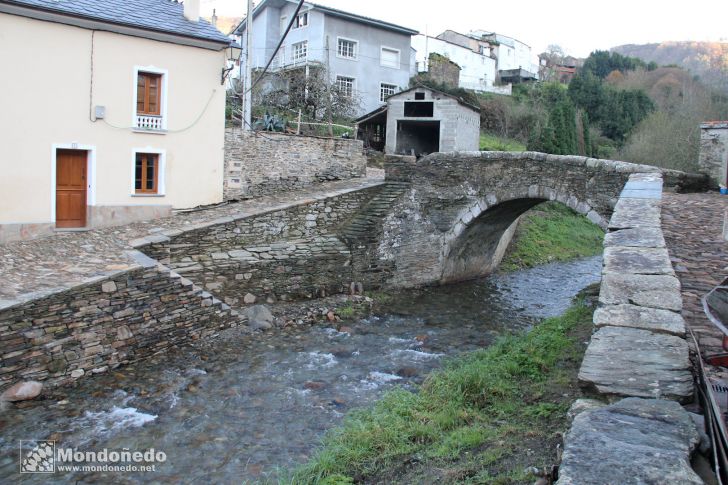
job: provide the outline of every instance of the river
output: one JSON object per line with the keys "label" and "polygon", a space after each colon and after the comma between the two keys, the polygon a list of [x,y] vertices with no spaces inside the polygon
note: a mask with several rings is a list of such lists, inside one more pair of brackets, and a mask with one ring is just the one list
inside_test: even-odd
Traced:
{"label": "river", "polygon": [[[220,337],[78,382],[76,386],[54,390],[52,398],[6,409],[0,416],[0,483],[237,483],[275,478],[278,468],[290,468],[308,459],[325,431],[338,424],[348,410],[370,404],[394,385],[414,389],[430,371],[439,367],[444,358],[487,346],[504,333],[529,329],[543,318],[562,314],[580,290],[600,279],[601,259],[597,257],[562,263],[557,263],[469,282],[415,291],[401,291],[376,315],[346,323],[346,333],[323,325],[276,330],[250,337],[228,330]],[[58,472],[52,475],[19,475],[19,440],[50,440],[58,447],[89,451],[106,449],[155,450],[164,452],[167,460],[156,463],[154,473]]]}

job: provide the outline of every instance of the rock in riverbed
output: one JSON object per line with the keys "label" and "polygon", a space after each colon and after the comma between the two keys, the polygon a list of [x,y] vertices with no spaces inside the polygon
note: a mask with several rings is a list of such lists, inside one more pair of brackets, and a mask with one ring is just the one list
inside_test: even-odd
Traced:
{"label": "rock in riverbed", "polygon": [[263,329],[271,329],[274,323],[275,318],[266,305],[255,305],[242,310],[241,313],[248,318],[248,324],[251,328],[256,330]]}
{"label": "rock in riverbed", "polygon": [[2,393],[0,397],[0,401],[8,401],[13,402],[29,400],[33,399],[39,396],[43,388],[43,384],[35,381],[26,381],[15,384]]}

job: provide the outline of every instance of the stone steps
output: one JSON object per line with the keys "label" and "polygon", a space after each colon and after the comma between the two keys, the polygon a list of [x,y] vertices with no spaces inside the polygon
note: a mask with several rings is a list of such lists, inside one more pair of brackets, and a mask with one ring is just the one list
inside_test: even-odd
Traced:
{"label": "stone steps", "polygon": [[371,199],[355,216],[339,229],[339,233],[342,239],[352,246],[358,244],[366,244],[377,240],[378,229],[385,217],[390,213],[392,204],[404,194],[409,188],[409,184],[400,182],[388,182],[383,185],[378,194]]}
{"label": "stone steps", "polygon": [[201,306],[209,307],[214,311],[219,311],[222,315],[238,321],[239,324],[247,324],[247,318],[213,295],[203,288],[173,270],[169,270],[169,277],[173,279],[178,279],[181,285],[189,288],[193,297],[200,299]]}

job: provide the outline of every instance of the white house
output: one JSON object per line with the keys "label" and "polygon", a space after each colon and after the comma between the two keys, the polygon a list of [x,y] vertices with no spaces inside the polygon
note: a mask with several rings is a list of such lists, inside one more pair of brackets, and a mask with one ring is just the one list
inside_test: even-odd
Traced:
{"label": "white house", "polygon": [[412,44],[416,51],[416,63],[418,72],[429,72],[429,57],[431,53],[441,54],[457,64],[461,69],[459,77],[459,87],[481,92],[496,92],[504,94],[510,94],[510,88],[506,86],[495,86],[496,76],[496,60],[489,55],[489,50],[477,50],[438,38],[418,34],[412,38]]}
{"label": "white house", "polygon": [[468,34],[474,38],[479,38],[490,42],[494,49],[498,60],[498,70],[504,70],[523,69],[532,73],[538,73],[538,64],[536,63],[530,46],[512,37],[497,33],[480,30],[475,30]]}
{"label": "white house", "polygon": [[465,35],[451,30],[447,30],[436,37],[439,39],[450,42],[472,50],[472,51],[496,59],[496,71],[500,82],[504,84],[513,83],[536,79],[538,71],[538,64],[532,54],[530,46],[514,38],[492,32],[481,30],[472,31]]}
{"label": "white house", "polygon": [[159,0],[63,0],[0,0],[0,62],[13,70],[0,76],[0,104],[3,108],[0,123],[4,152],[0,162],[0,242],[49,234],[58,229],[101,227],[163,216],[175,208],[186,208],[222,201],[225,91],[222,75],[230,40],[199,17],[199,0],[187,0],[184,4]]}

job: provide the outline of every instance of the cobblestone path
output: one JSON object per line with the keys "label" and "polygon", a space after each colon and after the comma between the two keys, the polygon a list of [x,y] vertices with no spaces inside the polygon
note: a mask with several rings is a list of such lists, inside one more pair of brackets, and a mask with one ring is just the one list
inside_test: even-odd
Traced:
{"label": "cobblestone path", "polygon": [[683,316],[697,337],[704,355],[708,355],[722,351],[722,333],[708,320],[703,311],[701,298],[728,275],[728,242],[723,239],[722,235],[725,211],[728,210],[728,196],[722,196],[716,193],[694,194],[663,193],[662,222],[664,235],[674,268],[682,286],[683,308]]}

